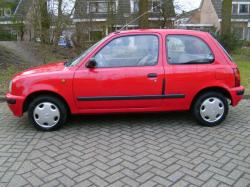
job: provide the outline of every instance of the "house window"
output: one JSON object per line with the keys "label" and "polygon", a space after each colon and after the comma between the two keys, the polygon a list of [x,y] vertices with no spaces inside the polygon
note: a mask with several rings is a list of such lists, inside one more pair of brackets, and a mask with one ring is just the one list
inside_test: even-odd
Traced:
{"label": "house window", "polygon": [[[89,13],[107,13],[109,8],[109,2],[103,1],[92,1],[94,2],[89,2]],[[112,2],[112,4],[110,6],[111,10],[115,12],[116,12],[116,2]]]}
{"label": "house window", "polygon": [[150,1],[149,2],[149,10],[151,10],[151,12],[159,13],[161,10],[161,1],[159,0],[152,0]]}
{"label": "house window", "polygon": [[130,3],[131,13],[135,13],[139,12],[139,0],[130,0]]}
{"label": "house window", "polygon": [[232,14],[234,15],[238,14],[238,4],[233,4],[232,7]]}
{"label": "house window", "polygon": [[247,4],[240,4],[239,12],[240,14],[244,14],[249,13],[249,5]]}

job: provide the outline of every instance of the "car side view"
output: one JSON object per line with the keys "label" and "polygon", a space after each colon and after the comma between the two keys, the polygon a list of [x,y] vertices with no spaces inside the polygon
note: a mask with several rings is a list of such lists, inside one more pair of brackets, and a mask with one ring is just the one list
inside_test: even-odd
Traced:
{"label": "car side view", "polygon": [[237,66],[219,43],[208,33],[196,31],[157,29],[149,29],[147,30],[135,30],[115,32],[106,37],[84,52],[78,57],[67,62],[60,62],[29,69],[16,75],[11,82],[9,91],[6,95],[7,102],[14,115],[20,117],[27,111],[29,119],[36,128],[46,131],[56,130],[66,123],[68,115],[89,114],[122,113],[149,112],[182,111],[190,110],[201,125],[212,127],[223,122],[228,113],[229,105],[235,106],[243,99],[244,87],[240,85],[240,74]]}

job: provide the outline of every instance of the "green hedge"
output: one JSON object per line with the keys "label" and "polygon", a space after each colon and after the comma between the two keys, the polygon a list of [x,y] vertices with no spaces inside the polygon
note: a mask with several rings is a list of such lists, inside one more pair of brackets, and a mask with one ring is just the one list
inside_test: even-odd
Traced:
{"label": "green hedge", "polygon": [[17,36],[14,34],[8,33],[10,32],[0,31],[0,41],[16,41],[17,40]]}

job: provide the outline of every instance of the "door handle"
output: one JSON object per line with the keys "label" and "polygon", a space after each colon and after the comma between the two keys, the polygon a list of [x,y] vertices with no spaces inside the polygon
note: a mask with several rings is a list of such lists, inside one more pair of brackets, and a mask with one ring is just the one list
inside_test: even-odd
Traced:
{"label": "door handle", "polygon": [[158,75],[155,73],[151,73],[146,76],[149,78],[157,78]]}

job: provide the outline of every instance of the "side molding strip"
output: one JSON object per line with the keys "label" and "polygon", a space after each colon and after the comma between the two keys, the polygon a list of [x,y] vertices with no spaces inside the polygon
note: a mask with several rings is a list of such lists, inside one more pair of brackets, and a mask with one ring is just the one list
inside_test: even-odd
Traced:
{"label": "side molding strip", "polygon": [[115,96],[95,97],[77,97],[77,100],[80,101],[101,101],[118,100],[145,100],[162,99],[178,99],[185,98],[185,95],[183,94],[171,94],[167,95],[155,95],[137,96]]}

